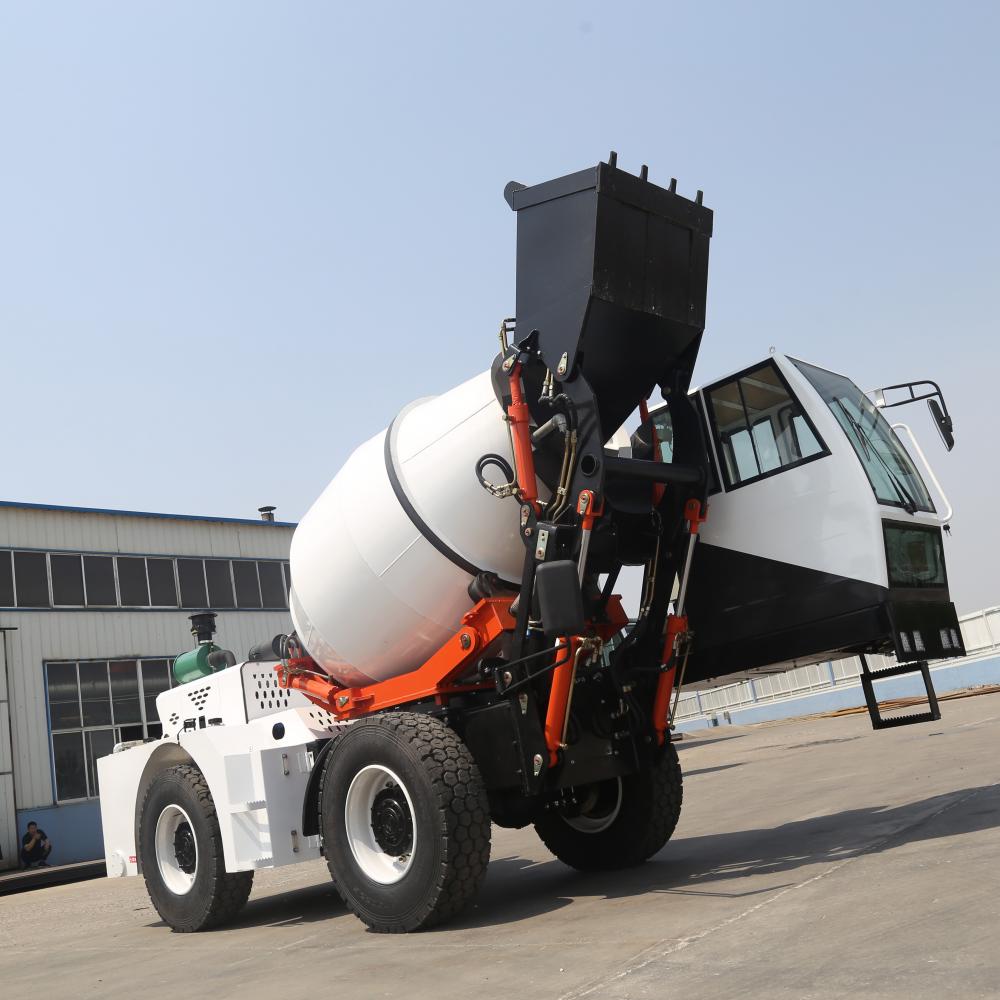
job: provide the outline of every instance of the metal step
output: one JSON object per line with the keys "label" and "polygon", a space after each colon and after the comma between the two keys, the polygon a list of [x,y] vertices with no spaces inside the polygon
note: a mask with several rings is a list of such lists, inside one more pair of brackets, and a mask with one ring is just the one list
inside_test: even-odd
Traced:
{"label": "metal step", "polygon": [[[870,670],[865,655],[861,654],[860,658],[862,667],[860,678],[873,729],[878,730],[941,720],[941,715],[930,673],[929,665],[926,660],[905,664],[901,664],[877,670]],[[876,680],[919,672],[923,679],[930,711],[887,718],[883,718],[874,691],[874,684]]]}

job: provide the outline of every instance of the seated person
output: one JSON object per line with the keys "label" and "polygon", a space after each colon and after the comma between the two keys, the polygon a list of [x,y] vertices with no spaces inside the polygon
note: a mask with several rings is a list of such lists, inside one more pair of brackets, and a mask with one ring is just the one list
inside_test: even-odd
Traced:
{"label": "seated person", "polygon": [[37,823],[30,821],[27,826],[27,831],[22,838],[21,861],[24,868],[47,866],[47,858],[52,850],[52,846],[44,831],[38,828]]}

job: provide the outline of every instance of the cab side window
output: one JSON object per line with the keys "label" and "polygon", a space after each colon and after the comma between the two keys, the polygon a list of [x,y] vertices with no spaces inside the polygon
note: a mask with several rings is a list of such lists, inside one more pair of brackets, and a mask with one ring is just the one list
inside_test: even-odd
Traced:
{"label": "cab side window", "polygon": [[783,470],[826,453],[826,448],[774,364],[767,362],[739,376],[708,389],[706,393],[713,421],[717,447],[728,489]]}

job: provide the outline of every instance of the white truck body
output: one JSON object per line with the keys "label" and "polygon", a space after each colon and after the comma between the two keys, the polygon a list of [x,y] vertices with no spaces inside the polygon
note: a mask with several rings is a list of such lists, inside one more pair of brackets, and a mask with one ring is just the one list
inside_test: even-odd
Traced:
{"label": "white truck body", "polygon": [[308,701],[300,692],[279,689],[273,663],[242,662],[199,681],[176,687],[157,696],[157,710],[165,732],[160,740],[124,747],[98,761],[105,856],[109,876],[139,875],[137,843],[138,814],[152,779],[165,768],[181,763],[192,763],[204,774],[217,810],[227,871],[249,871],[311,860],[321,856],[319,836],[302,836],[302,811],[307,785],[314,763],[313,748],[317,740],[326,740],[340,724],[327,712]]}

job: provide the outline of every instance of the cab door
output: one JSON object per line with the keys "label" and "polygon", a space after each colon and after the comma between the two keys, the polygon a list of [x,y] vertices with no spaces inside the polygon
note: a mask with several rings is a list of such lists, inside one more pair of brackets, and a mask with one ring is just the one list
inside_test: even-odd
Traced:
{"label": "cab door", "polygon": [[832,414],[793,363],[782,355],[773,356],[696,391],[714,464],[716,482],[708,498],[708,515],[694,559],[686,609],[695,638],[687,675],[692,681],[765,666],[777,668],[825,658],[838,650],[863,647],[892,634],[886,607],[888,587],[881,519],[870,484]]}

